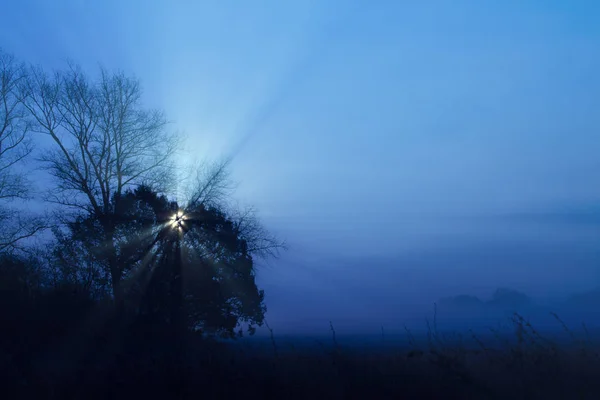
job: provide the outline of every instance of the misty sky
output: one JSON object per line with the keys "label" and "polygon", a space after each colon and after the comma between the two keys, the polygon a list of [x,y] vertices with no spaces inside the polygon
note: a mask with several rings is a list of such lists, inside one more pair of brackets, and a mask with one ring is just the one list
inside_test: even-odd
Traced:
{"label": "misty sky", "polygon": [[289,242],[289,252],[259,269],[259,281],[266,290],[270,325],[283,332],[303,325],[327,329],[329,320],[373,325],[374,330],[394,316],[447,294],[469,293],[486,296],[497,286],[508,285],[542,298],[600,286],[600,5],[594,0],[471,1],[187,1],[53,1],[9,0],[0,13],[0,46],[24,61],[60,69],[69,58],[91,71],[99,65],[137,75],[143,83],[146,104],[164,109],[174,128],[187,135],[188,145],[180,161],[234,155],[233,176],[240,183],[236,198],[257,207],[267,226]]}

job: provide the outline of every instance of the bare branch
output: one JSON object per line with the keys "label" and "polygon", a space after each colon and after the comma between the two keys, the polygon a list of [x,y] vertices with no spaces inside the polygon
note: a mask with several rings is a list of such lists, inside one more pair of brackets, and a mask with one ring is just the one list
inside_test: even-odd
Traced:
{"label": "bare branch", "polygon": [[241,210],[235,210],[231,212],[232,219],[240,237],[244,239],[248,245],[248,250],[250,254],[256,255],[262,258],[274,257],[278,257],[281,250],[285,250],[286,246],[285,242],[279,239],[265,228],[258,219],[256,210],[252,207],[247,207]]}
{"label": "bare branch", "polygon": [[22,172],[16,172],[14,167],[23,162],[26,157],[32,152],[32,143],[29,137],[29,127],[26,122],[25,111],[19,87],[26,78],[26,72],[24,66],[16,62],[13,56],[5,53],[0,48],[0,200],[10,200],[27,198],[29,194],[29,183]]}
{"label": "bare branch", "polygon": [[231,181],[229,169],[230,161],[226,160],[212,163],[199,163],[195,168],[195,174],[187,194],[188,199],[187,206],[193,208],[202,205],[210,205],[222,207],[235,188],[235,184]]}
{"label": "bare branch", "polygon": [[35,217],[27,215],[19,211],[4,208],[0,210],[0,252],[12,250],[19,250],[24,248],[23,241],[34,237],[39,232],[48,228],[49,226],[46,219],[41,217]]}
{"label": "bare branch", "polygon": [[[236,185],[231,181],[229,171],[229,160],[210,163],[200,163],[196,168],[192,184],[187,193],[188,200],[186,208],[190,210],[200,206],[214,207],[224,212],[231,219],[240,238],[246,241],[249,253],[262,258],[277,257],[280,251],[286,249],[286,244],[268,231],[260,222],[255,209],[251,207],[241,208],[231,205],[228,200]],[[198,239],[194,245],[199,248],[203,246],[203,241]]]}
{"label": "bare branch", "polygon": [[121,73],[111,73],[102,69],[98,80],[94,81],[87,77],[79,67],[71,63],[66,72],[56,73],[50,78],[39,69],[32,68],[30,77],[22,92],[29,94],[26,106],[31,115],[31,123],[36,131],[49,135],[55,144],[55,148],[43,154],[41,158],[47,169],[57,180],[56,190],[63,196],[71,196],[78,202],[68,201],[61,204],[92,210],[96,214],[110,214],[112,197],[119,196],[129,187],[144,183],[159,186],[165,186],[172,181],[173,165],[173,156],[178,149],[179,140],[167,130],[167,123],[161,112],[144,109],[141,105],[141,89],[138,81]]}
{"label": "bare branch", "polygon": [[0,204],[0,252],[23,248],[22,243],[27,239],[32,237],[38,232],[46,228],[45,220],[41,218],[28,216],[18,210],[9,208],[6,203],[18,199],[27,199],[30,195],[30,183],[27,178],[22,167],[25,160],[31,153],[33,148],[29,134],[31,129],[26,117],[27,111],[24,101],[24,93],[21,88],[28,78],[24,65],[16,62],[13,56],[5,53],[0,48],[0,200],[4,204]]}

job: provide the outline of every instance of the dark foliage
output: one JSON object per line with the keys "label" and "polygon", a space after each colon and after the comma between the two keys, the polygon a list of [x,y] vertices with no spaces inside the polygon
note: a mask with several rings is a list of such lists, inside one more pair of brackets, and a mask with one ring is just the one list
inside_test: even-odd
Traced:
{"label": "dark foliage", "polygon": [[[318,348],[287,348],[274,337],[257,348],[247,344],[231,345],[190,329],[174,340],[172,327],[168,322],[168,307],[163,304],[164,312],[134,314],[127,318],[116,318],[112,302],[99,300],[85,283],[67,279],[61,281],[43,259],[6,254],[0,257],[1,312],[0,351],[0,383],[7,398],[91,399],[170,398],[288,398],[292,399],[401,398],[467,398],[486,399],[525,398],[529,399],[596,398],[600,390],[594,375],[600,368],[597,346],[590,340],[576,340],[572,345],[554,342],[542,336],[518,313],[512,319],[516,337],[501,344],[490,338],[473,336],[471,341],[449,339],[436,330],[434,321],[426,347],[382,346],[363,351],[346,346],[331,327],[333,341]],[[197,298],[186,300],[191,321],[202,319],[231,333],[226,317],[215,304],[223,304],[226,297],[235,295],[229,289],[207,288],[206,281],[215,282],[214,276],[243,281],[227,268],[218,274],[217,263],[192,271],[204,271],[205,276],[189,279],[205,291],[185,288]],[[149,297],[159,309],[161,301],[168,302],[168,291],[159,289],[162,274],[158,273],[147,286],[158,293]],[[211,229],[230,235],[228,223],[215,211],[206,210],[208,216],[216,217]],[[258,297],[237,309],[233,305],[230,312],[251,315],[260,304]],[[228,243],[244,255],[243,243]],[[169,269],[157,260],[158,271]],[[236,268],[239,256],[228,260]],[[182,258],[194,259],[192,251]]]}
{"label": "dark foliage", "polygon": [[[111,213],[115,228],[117,263],[120,269],[126,312],[148,320],[169,322],[173,298],[173,279],[182,279],[181,306],[187,328],[225,337],[240,335],[242,324],[252,333],[256,324],[261,324],[264,317],[264,293],[256,287],[253,260],[246,242],[235,223],[225,213],[214,207],[206,207],[201,204],[185,211],[185,234],[176,232],[178,226],[172,226],[173,204],[147,187],[142,187],[128,191],[118,199],[112,200],[115,211]],[[56,231],[57,245],[53,252],[54,266],[61,280],[78,284],[94,295],[110,295],[109,276],[109,263],[103,250],[101,224],[95,216],[81,216],[69,224],[66,232]],[[173,275],[178,265],[181,270],[177,277]]]}

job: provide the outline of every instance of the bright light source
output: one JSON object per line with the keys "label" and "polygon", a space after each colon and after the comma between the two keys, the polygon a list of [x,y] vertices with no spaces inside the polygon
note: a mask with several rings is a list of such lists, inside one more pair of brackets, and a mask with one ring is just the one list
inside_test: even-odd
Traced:
{"label": "bright light source", "polygon": [[180,211],[179,211],[171,217],[171,225],[174,229],[174,227],[178,227],[180,229],[182,228],[185,218],[184,214]]}

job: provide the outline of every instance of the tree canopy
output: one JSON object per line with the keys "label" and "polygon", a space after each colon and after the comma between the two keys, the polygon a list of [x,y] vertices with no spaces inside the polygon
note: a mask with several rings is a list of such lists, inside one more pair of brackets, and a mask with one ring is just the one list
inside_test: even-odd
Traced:
{"label": "tree canopy", "polygon": [[[38,252],[36,276],[42,278],[36,290],[72,290],[93,302],[112,301],[118,314],[170,324],[178,315],[187,330],[225,337],[235,337],[244,326],[252,333],[255,326],[262,323],[265,311],[264,294],[255,284],[255,258],[273,256],[283,245],[262,226],[252,208],[240,209],[230,207],[232,188],[228,179],[228,162],[207,163],[196,170],[196,179],[189,188],[187,200],[180,207],[171,196],[178,173],[175,157],[181,144],[180,137],[174,133],[162,111],[144,107],[140,82],[136,78],[101,68],[94,78],[73,62],[66,69],[49,72],[39,67],[19,63],[11,56],[0,51],[0,158],[0,216],[0,221],[19,221],[20,215],[6,206],[8,200],[28,198],[31,186],[15,166],[32,157],[34,137],[45,137],[47,145],[37,150],[39,166],[51,177],[50,188],[41,200],[55,207],[54,218],[43,221],[27,217],[12,230],[4,222],[0,231],[0,253],[14,248],[19,241],[51,225],[53,242]],[[25,261],[7,253],[5,272],[11,276]],[[178,213],[185,213],[184,233],[170,221]]]}

